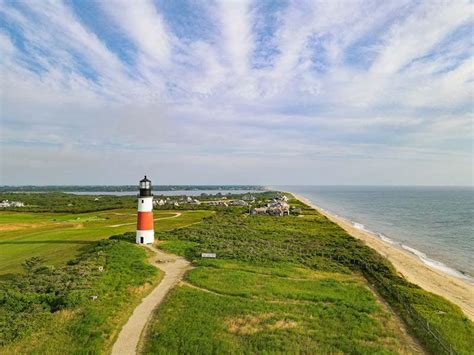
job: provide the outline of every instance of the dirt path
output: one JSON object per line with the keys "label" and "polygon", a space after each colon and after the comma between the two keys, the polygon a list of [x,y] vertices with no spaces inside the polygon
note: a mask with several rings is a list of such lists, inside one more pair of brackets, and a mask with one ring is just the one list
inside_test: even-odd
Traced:
{"label": "dirt path", "polygon": [[[166,217],[155,218],[154,221],[166,219],[176,218],[181,216],[183,214],[179,212],[176,212],[174,216]],[[121,224],[111,225],[107,227],[113,228],[116,227],[120,227],[123,226],[136,224],[136,220],[135,222],[133,222]]]}
{"label": "dirt path", "polygon": [[139,341],[144,329],[151,318],[154,310],[163,300],[167,294],[182,278],[184,274],[190,267],[190,263],[184,258],[165,253],[151,246],[146,246],[156,254],[153,258],[152,264],[164,272],[165,276],[152,292],[143,299],[141,304],[137,306],[129,319],[120,332],[118,337],[112,349],[112,354],[123,355],[136,354]]}

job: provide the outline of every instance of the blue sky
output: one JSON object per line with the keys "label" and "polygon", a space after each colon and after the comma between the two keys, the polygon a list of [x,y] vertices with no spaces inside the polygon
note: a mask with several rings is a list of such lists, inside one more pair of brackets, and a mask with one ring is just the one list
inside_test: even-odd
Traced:
{"label": "blue sky", "polygon": [[473,5],[468,1],[288,1],[242,1],[90,0],[40,1],[0,0],[0,111],[1,119],[0,184],[133,184],[145,172],[158,184],[312,184],[473,185]]}

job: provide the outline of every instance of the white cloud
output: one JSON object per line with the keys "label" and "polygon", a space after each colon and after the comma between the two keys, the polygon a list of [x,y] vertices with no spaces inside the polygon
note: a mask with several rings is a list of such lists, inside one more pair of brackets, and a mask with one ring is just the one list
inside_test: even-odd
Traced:
{"label": "white cloud", "polygon": [[254,42],[252,30],[253,24],[250,1],[218,1],[218,13],[221,32],[223,39],[223,48],[225,55],[225,60],[229,62],[230,66],[237,75],[240,76],[247,74],[250,64],[250,58],[254,49]]}
{"label": "white cloud", "polygon": [[116,1],[102,1],[101,4],[106,13],[114,19],[116,24],[123,30],[125,34],[135,42],[145,56],[144,61],[149,64],[159,66],[165,66],[170,63],[172,51],[172,36],[168,33],[163,18],[156,8],[151,0],[141,0],[132,2],[124,0]]}
{"label": "white cloud", "polygon": [[446,36],[450,31],[469,20],[472,14],[472,4],[468,1],[461,0],[448,3],[434,2],[426,2],[415,9],[415,11],[403,21],[392,26],[385,38],[383,48],[377,60],[372,67],[372,71],[378,73],[395,73],[411,61],[423,55]]}
{"label": "white cloud", "polygon": [[[471,173],[465,164],[471,156],[464,143],[472,131],[472,44],[467,35],[439,45],[460,26],[466,24],[472,6],[468,3],[427,3],[344,1],[291,1],[275,13],[273,32],[265,33],[268,42],[256,40],[267,28],[260,25],[268,20],[262,7],[251,1],[235,1],[206,4],[203,15],[215,30],[209,38],[188,37],[185,41],[176,35],[161,8],[151,1],[99,1],[101,12],[94,21],[110,20],[136,48],[134,61],[124,62],[99,33],[94,32],[68,5],[60,1],[24,3],[18,8],[13,4],[0,4],[0,12],[9,19],[16,32],[3,28],[0,33],[2,75],[1,88],[3,171],[23,170],[9,157],[17,153],[28,164],[46,164],[52,172],[61,170],[61,166],[76,172],[65,160],[72,159],[81,167],[93,166],[102,171],[94,154],[106,154],[116,166],[141,169],[146,160],[132,158],[147,151],[159,173],[158,165],[169,167],[169,180],[183,169],[192,177],[220,168],[219,177],[227,181],[235,176],[250,183],[242,172],[250,169],[268,183],[291,182],[291,174],[281,174],[283,181],[270,181],[282,165],[302,176],[307,167],[311,172],[304,183],[310,183],[321,167],[332,167],[335,173],[356,162],[373,170],[373,161],[389,167],[384,158],[398,167],[414,167],[421,160],[443,177],[436,165],[451,159],[460,182],[471,180]],[[264,67],[255,66],[255,54],[261,45],[268,58]],[[376,182],[368,173],[357,177],[370,183]],[[4,177],[4,183],[13,179],[12,175]],[[53,149],[62,149],[56,158]]]}

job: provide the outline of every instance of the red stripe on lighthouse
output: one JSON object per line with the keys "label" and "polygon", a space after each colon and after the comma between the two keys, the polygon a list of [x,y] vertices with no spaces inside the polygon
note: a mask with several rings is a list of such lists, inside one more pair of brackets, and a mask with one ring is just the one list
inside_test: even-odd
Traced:
{"label": "red stripe on lighthouse", "polygon": [[153,213],[151,212],[138,212],[137,229],[138,230],[153,230],[154,228]]}

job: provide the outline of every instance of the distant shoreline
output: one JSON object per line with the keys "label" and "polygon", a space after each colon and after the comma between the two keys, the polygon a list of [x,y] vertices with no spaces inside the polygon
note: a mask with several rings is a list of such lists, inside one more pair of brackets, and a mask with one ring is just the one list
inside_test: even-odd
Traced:
{"label": "distant shoreline", "polygon": [[[26,193],[37,192],[63,192],[67,193],[71,192],[75,193],[82,192],[105,192],[109,193],[118,192],[137,192],[137,185],[40,185],[23,185],[19,186],[7,185],[0,185],[0,192],[5,193],[18,193],[22,192]],[[174,191],[178,192],[195,191],[214,191],[218,192],[225,191],[232,191],[236,190],[240,191],[244,190],[255,191],[265,191],[265,187],[258,185],[153,185],[153,191]]]}
{"label": "distant shoreline", "polygon": [[414,254],[378,237],[366,230],[358,228],[349,221],[336,216],[316,205],[306,198],[298,194],[288,191],[296,198],[302,202],[313,208],[333,222],[337,224],[352,236],[363,241],[367,245],[389,260],[393,264],[397,271],[409,281],[419,286],[428,291],[444,297],[460,307],[469,319],[474,320],[474,285],[465,278],[458,277],[447,273],[437,268],[432,267],[421,260]]}

